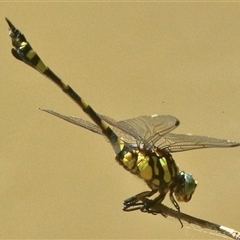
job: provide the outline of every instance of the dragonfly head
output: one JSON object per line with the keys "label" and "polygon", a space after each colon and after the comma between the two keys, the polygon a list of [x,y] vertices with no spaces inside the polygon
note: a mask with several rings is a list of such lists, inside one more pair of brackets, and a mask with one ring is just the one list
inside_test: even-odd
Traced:
{"label": "dragonfly head", "polygon": [[192,175],[183,171],[181,171],[178,176],[176,182],[177,182],[176,186],[174,190],[174,194],[176,197],[177,201],[182,201],[186,202],[190,201],[193,194],[197,186],[197,182],[192,176]]}

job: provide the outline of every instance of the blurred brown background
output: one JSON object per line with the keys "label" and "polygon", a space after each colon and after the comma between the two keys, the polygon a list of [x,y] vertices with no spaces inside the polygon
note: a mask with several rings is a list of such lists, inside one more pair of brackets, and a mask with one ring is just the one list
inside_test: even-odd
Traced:
{"label": "blurred brown background", "polygon": [[[201,239],[220,238],[186,223],[182,230],[178,221],[170,218],[164,219],[161,215],[155,216],[138,212],[126,213],[121,210],[123,200],[138,192],[147,190],[147,186],[138,179],[131,175],[116,164],[111,146],[102,137],[38,111],[38,107],[48,108],[66,114],[78,116],[87,119],[83,112],[53,84],[31,68],[14,59],[10,52],[11,46],[7,25],[3,17],[8,17],[25,35],[33,47],[47,64],[98,111],[119,120],[146,114],[172,114],[181,120],[181,126],[174,132],[199,134],[240,141],[239,113],[240,77],[240,5],[236,3],[114,3],[107,2],[68,3],[0,3],[1,66],[0,123],[1,138],[0,151],[0,238],[83,238],[164,239],[168,238]],[[240,230],[239,188],[240,148],[199,150],[174,154],[175,159],[182,169],[191,173],[198,179],[199,185],[191,201],[187,204],[181,204],[182,211],[195,216]],[[167,197],[164,203],[172,207]]]}

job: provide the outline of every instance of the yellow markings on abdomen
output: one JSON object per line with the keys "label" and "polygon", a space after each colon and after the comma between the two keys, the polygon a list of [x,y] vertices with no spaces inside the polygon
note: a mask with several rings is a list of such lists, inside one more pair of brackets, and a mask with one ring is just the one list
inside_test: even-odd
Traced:
{"label": "yellow markings on abdomen", "polygon": [[32,49],[27,52],[26,57],[31,60],[32,59],[36,56],[36,52]]}
{"label": "yellow markings on abdomen", "polygon": [[105,130],[109,127],[107,123],[105,121],[101,120],[101,124],[102,126]]}
{"label": "yellow markings on abdomen", "polygon": [[153,175],[152,168],[149,164],[149,157],[141,154],[142,153],[139,153],[137,161],[137,166],[139,171],[139,175],[144,179],[147,180],[151,180]]}
{"label": "yellow markings on abdomen", "polygon": [[[38,61],[34,67],[39,71],[42,73],[44,73],[47,69],[47,67],[39,57],[36,52],[32,49],[28,51],[26,55],[26,56],[30,61],[34,58],[36,58]],[[23,46],[24,48],[24,45]]]}
{"label": "yellow markings on abdomen", "polygon": [[163,157],[159,159],[160,161],[160,163],[164,171],[164,178],[163,178],[166,183],[170,182],[171,180],[171,173],[170,173],[166,159],[166,158]]}
{"label": "yellow markings on abdomen", "polygon": [[43,73],[47,70],[47,66],[45,65],[41,59],[40,60],[36,66],[37,69]]}
{"label": "yellow markings on abdomen", "polygon": [[19,48],[19,49],[23,49],[30,43],[26,42],[22,42],[20,43],[18,38],[17,40],[16,38],[15,42],[20,44]]}

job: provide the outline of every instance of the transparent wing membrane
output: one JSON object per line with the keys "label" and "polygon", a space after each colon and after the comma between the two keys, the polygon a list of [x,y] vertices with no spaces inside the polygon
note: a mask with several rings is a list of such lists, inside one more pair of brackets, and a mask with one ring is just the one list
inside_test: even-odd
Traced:
{"label": "transparent wing membrane", "polygon": [[102,135],[102,131],[99,127],[92,123],[88,121],[82,119],[78,117],[72,116],[67,116],[56,112],[51,110],[39,108],[41,110],[48,113],[53,115],[66,121],[81,127],[91,131],[98,134]]}
{"label": "transparent wing membrane", "polygon": [[[136,143],[141,144],[154,146],[160,149],[164,149],[170,152],[179,152],[198,149],[205,148],[217,148],[232,147],[239,146],[240,144],[237,142],[205,136],[201,136],[188,134],[179,134],[169,133],[179,125],[179,121],[174,117],[166,115],[160,115],[142,116],[135,118],[125,120],[121,121],[116,121],[113,119],[104,115],[99,114],[104,121],[111,125],[113,130],[123,141],[128,143],[133,146],[137,146]],[[77,117],[71,116],[66,116],[53,111],[52,110],[40,109],[44,111],[60,118],[64,120],[84,128],[98,134],[103,135],[102,131],[99,127],[94,124],[90,122]]]}
{"label": "transparent wing membrane", "polygon": [[155,144],[155,142],[167,133],[171,131],[177,127],[180,123],[175,117],[167,115],[150,115],[148,116],[142,116],[135,118],[129,119],[122,121],[116,122],[115,127],[116,127],[128,133],[129,132],[137,134],[138,136],[137,140],[141,140],[140,143],[144,144],[145,147],[149,149],[150,148]]}
{"label": "transparent wing membrane", "polygon": [[206,148],[217,148],[232,147],[239,146],[240,144],[237,142],[222,139],[214,138],[206,136],[202,136],[187,134],[178,134],[168,133],[163,137],[156,142],[156,147],[160,148],[161,149],[165,149],[169,151],[170,152],[179,152],[197,149]]}

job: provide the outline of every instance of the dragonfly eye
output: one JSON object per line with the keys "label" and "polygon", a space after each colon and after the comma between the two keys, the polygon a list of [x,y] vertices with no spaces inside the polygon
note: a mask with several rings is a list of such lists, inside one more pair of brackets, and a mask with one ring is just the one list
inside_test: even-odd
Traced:
{"label": "dragonfly eye", "polygon": [[181,171],[179,174],[177,182],[178,182],[176,187],[174,193],[178,201],[182,201],[186,202],[190,201],[193,194],[197,186],[197,181],[193,178],[191,174]]}

